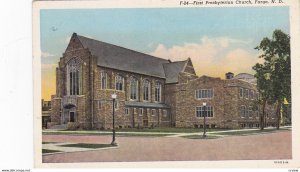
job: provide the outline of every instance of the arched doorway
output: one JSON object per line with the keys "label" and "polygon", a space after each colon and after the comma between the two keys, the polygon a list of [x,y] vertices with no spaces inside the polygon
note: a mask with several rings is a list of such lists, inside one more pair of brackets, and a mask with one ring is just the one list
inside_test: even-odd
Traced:
{"label": "arched doorway", "polygon": [[61,122],[62,120],[62,124],[67,124],[69,122],[76,122],[77,120],[76,106],[73,104],[66,104],[63,108],[62,117]]}

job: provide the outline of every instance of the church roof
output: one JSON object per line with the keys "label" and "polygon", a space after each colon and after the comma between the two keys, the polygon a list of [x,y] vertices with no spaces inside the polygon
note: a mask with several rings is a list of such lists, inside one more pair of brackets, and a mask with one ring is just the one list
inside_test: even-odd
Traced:
{"label": "church roof", "polygon": [[96,40],[79,35],[78,36],[75,32],[72,36],[76,36],[80,41],[84,48],[88,48],[93,56],[96,56],[97,60],[97,65],[100,66],[119,70],[136,73],[157,77],[166,79],[166,83],[174,83],[178,82],[178,77],[179,73],[184,71],[188,60],[171,62],[171,61],[146,54],[115,45]]}
{"label": "church roof", "polygon": [[103,42],[82,36],[78,35],[77,36],[84,47],[89,49],[92,55],[97,56],[97,65],[100,66],[116,69],[131,72],[148,75],[162,78],[166,78],[165,73],[163,66],[164,63],[170,63],[168,60],[156,57],[135,51],[125,48],[111,44]]}
{"label": "church roof", "polygon": [[163,64],[163,66],[165,71],[166,79],[166,83],[174,83],[178,82],[178,76],[180,72],[183,72],[186,62],[187,63],[186,59],[185,61],[178,61],[170,63],[167,63]]}

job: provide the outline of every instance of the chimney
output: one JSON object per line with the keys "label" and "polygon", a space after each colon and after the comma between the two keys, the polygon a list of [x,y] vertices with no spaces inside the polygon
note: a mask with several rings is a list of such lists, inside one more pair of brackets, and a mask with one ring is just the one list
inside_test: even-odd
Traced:
{"label": "chimney", "polygon": [[225,74],[225,78],[228,79],[232,79],[234,76],[235,75],[231,72],[229,72]]}

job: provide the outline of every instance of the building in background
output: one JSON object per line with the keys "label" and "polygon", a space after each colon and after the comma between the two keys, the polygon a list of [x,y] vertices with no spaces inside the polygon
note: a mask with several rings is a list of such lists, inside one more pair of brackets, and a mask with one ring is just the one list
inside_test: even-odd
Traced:
{"label": "building in background", "polygon": [[42,128],[47,128],[47,123],[50,122],[51,122],[50,114],[51,110],[51,101],[44,101],[44,99],[41,100],[42,110]]}
{"label": "building in background", "polygon": [[[230,72],[225,75],[226,80],[205,76],[197,77],[190,57],[183,61],[172,61],[152,56],[125,48],[85,37],[73,33],[68,46],[60,59],[56,72],[56,95],[52,95],[51,125],[64,125],[71,129],[105,129],[112,128],[112,111],[113,107],[111,95],[115,93],[118,97],[115,106],[116,124],[117,128],[146,127],[203,127],[203,116],[205,110],[208,116],[207,125],[211,128],[228,128],[259,127],[259,117],[260,109],[257,105],[256,101],[258,94],[255,84],[256,82],[254,76],[249,74],[239,74],[235,76]],[[276,120],[269,118],[268,123],[275,125]],[[208,106],[203,107],[204,101]]]}

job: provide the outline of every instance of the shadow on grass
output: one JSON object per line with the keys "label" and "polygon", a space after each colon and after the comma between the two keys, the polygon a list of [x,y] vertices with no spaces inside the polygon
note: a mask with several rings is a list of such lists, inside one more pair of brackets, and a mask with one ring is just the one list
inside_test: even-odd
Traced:
{"label": "shadow on grass", "polygon": [[42,149],[42,154],[49,153],[53,153],[60,152],[62,151],[54,150],[46,149]]}
{"label": "shadow on grass", "polygon": [[60,142],[42,142],[42,144],[53,144],[58,143]]}
{"label": "shadow on grass", "polygon": [[215,139],[220,138],[220,136],[206,135],[208,136],[204,137],[201,135],[190,135],[186,136],[181,136],[182,138],[193,139],[205,139],[203,140],[208,139]]}
{"label": "shadow on grass", "polygon": [[82,143],[78,143],[76,144],[70,144],[60,145],[58,146],[65,147],[70,147],[85,148],[90,148],[94,149],[101,148],[116,147],[115,145],[107,144],[90,144]]}

